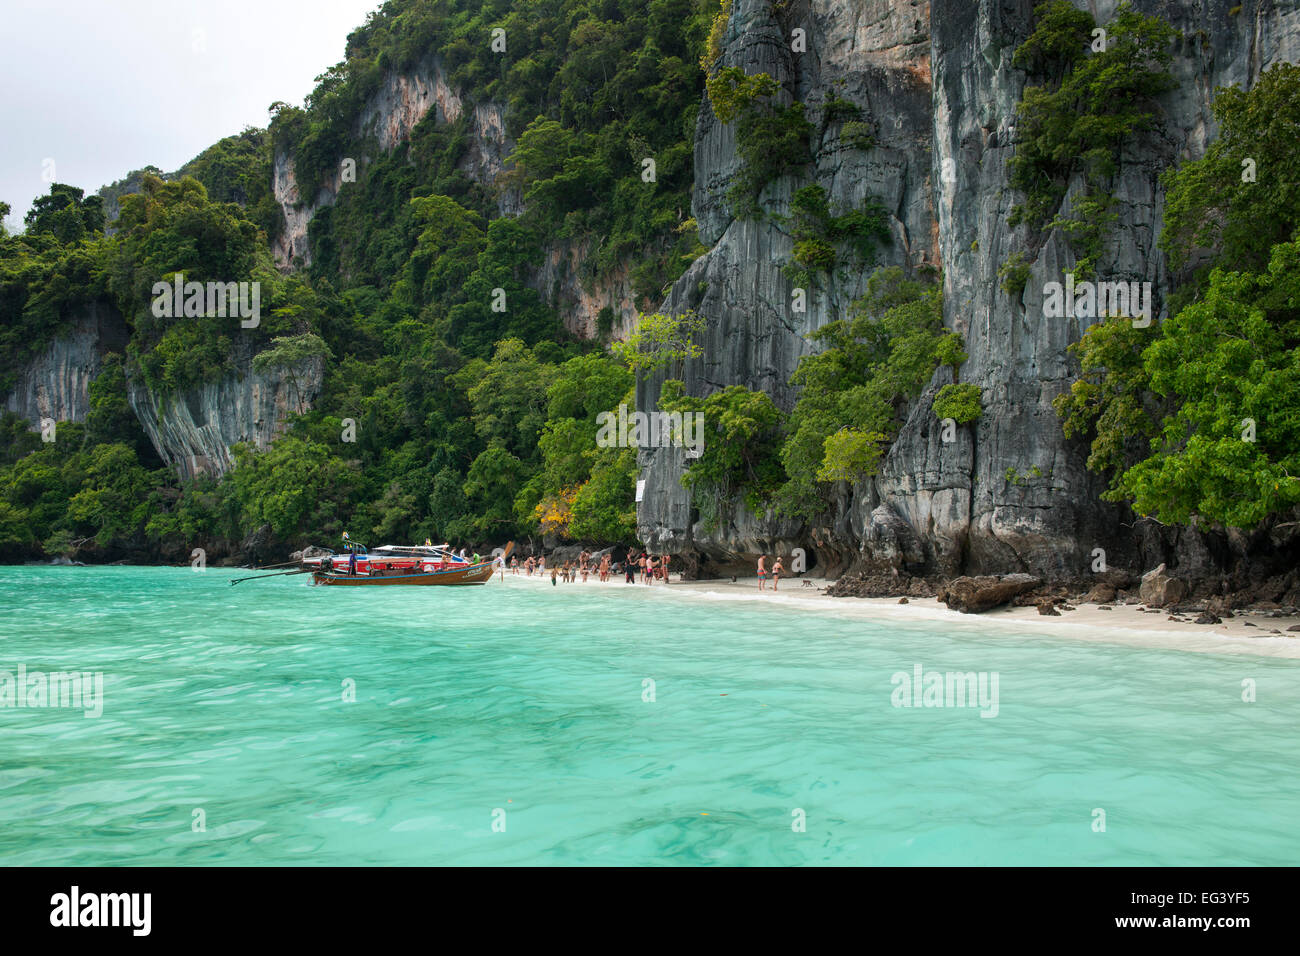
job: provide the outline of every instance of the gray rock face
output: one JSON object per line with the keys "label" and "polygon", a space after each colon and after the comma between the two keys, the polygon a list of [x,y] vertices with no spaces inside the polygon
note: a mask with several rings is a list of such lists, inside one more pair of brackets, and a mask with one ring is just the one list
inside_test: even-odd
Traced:
{"label": "gray rock face", "polygon": [[[321,389],[324,367],[320,359],[293,369],[272,369],[263,374],[252,371],[252,352],[247,350],[236,357],[237,373],[217,382],[177,394],[154,394],[139,381],[128,379],[128,401],[160,457],[186,479],[203,473],[221,477],[234,465],[230,446],[243,441],[263,450],[284,430],[288,414],[307,411]],[[39,428],[41,419],[83,422],[89,409],[88,385],[99,374],[105,353],[123,352],[129,335],[121,315],[109,305],[97,304],[86,307],[75,320],[70,333],[56,340],[21,372],[16,389],[6,399],[6,407]]]}
{"label": "gray rock face", "polygon": [[534,289],[558,312],[567,330],[581,338],[595,339],[598,334],[598,316],[606,306],[612,309],[615,317],[611,332],[612,339],[623,339],[638,316],[629,270],[626,265],[615,269],[608,275],[597,281],[584,280],[576,266],[586,258],[592,243],[589,239],[550,244],[546,249],[542,265],[527,277],[526,285]]}
{"label": "gray rock face", "polygon": [[[694,212],[702,240],[713,247],[677,281],[661,310],[677,313],[692,308],[709,319],[700,360],[686,363],[682,377],[690,394],[703,395],[736,382],[766,392],[787,411],[797,396],[788,382],[801,357],[813,351],[806,334],[846,314],[850,303],[864,293],[869,273],[853,269],[822,278],[818,288],[807,290],[806,309],[797,312],[794,287],[781,270],[792,258],[793,242],[781,220],[796,189],[813,181],[824,187],[833,208],[857,208],[869,196],[878,197],[887,208],[892,242],[879,252],[881,264],[914,268],[939,261],[931,170],[928,3],[875,1],[819,3],[783,23],[766,2],[736,0],[725,38],[723,65],[743,67],[748,73],[765,72],[777,79],[788,97],[807,103],[807,118],[821,131],[824,98],[831,91],[857,105],[874,130],[876,146],[866,152],[842,141],[838,122],[814,136],[814,158],[802,176],[788,176],[769,185],[760,198],[769,215],[760,221],[734,219],[725,195],[739,164],[732,127],[715,119],[706,96],[696,128]],[[689,495],[679,484],[685,461],[679,449],[656,449],[641,453],[646,483],[638,520],[640,533],[651,549],[694,550],[718,560],[748,561],[758,553],[813,543],[814,531],[772,515],[754,516],[738,505],[714,532],[692,525]],[[654,408],[665,376],[661,373],[637,385],[637,408]],[[845,541],[843,526],[820,533],[822,561]],[[788,39],[796,25],[806,29],[808,53],[795,54]],[[879,503],[871,501],[862,518]]]}
{"label": "gray rock face", "polygon": [[[829,88],[860,106],[876,125],[877,147],[863,154],[824,136],[804,178],[773,183],[761,198],[770,212],[785,213],[794,188],[817,181],[845,205],[873,192],[889,206],[894,240],[884,264],[943,265],[946,325],[965,334],[969,357],[960,379],[982,387],[984,413],[946,444],[929,405],[951,373],[943,368],[915,405],[875,478],[849,489],[825,528],[782,528],[780,536],[808,549],[824,569],[849,554],[864,565],[916,566],[916,544],[901,548],[896,518],[914,531],[928,572],[945,575],[1026,570],[1059,581],[1087,573],[1094,548],[1103,547],[1112,564],[1151,566],[1150,558],[1203,561],[1196,533],[1174,536],[1129,528],[1131,513],[1099,501],[1103,483],[1085,468],[1086,444],[1065,439],[1052,403],[1077,374],[1066,351],[1093,320],[1044,318],[1043,287],[1074,266],[1075,258],[1058,232],[1040,238],[1005,223],[1018,197],[1007,185],[1014,116],[1026,79],[1009,61],[1032,27],[1032,0],[811,0],[780,23],[762,0],[736,0],[725,39],[724,63],[773,74],[818,123],[817,104]],[[864,289],[866,274],[832,280],[796,315],[780,266],[790,258],[791,242],[777,219],[741,223],[731,218],[722,197],[738,166],[732,130],[718,123],[705,102],[697,129],[695,214],[709,251],[676,284],[662,309],[676,313],[692,307],[710,319],[701,357],[683,370],[688,393],[703,395],[734,382],[765,391],[787,411],[796,397],[787,380],[810,347],[805,333],[846,314],[848,305]],[[1099,280],[1151,282],[1157,322],[1171,283],[1157,245],[1163,194],[1157,175],[1168,162],[1199,156],[1215,133],[1210,107],[1213,89],[1233,83],[1248,85],[1267,67],[1300,54],[1300,6],[1257,0],[1136,0],[1137,10],[1166,17],[1183,39],[1175,48],[1176,89],[1164,97],[1159,126],[1126,148],[1114,191],[1118,218],[1097,271]],[[752,534],[738,532],[748,520],[773,536],[773,517],[735,518],[711,533],[691,524],[690,502],[678,483],[684,464],[674,449],[642,452],[645,493],[638,512],[639,531],[652,546],[747,561]],[[997,269],[1019,252],[1032,270],[1023,294],[1013,298],[1002,288]],[[1074,1],[1104,23],[1113,15],[1119,0]],[[654,408],[662,382],[661,376],[638,386],[638,408]],[[791,53],[788,36],[796,24],[808,30],[808,53]]]}
{"label": "gray rock face", "polygon": [[283,212],[285,223],[284,228],[272,243],[272,253],[278,265],[284,270],[310,265],[311,257],[307,231],[311,219],[317,210],[334,202],[341,179],[341,169],[309,204],[301,197],[292,162],[286,152],[276,152],[273,161],[273,193]]}
{"label": "gray rock face", "polygon": [[83,422],[89,410],[88,386],[100,371],[104,355],[111,351],[124,351],[128,333],[121,315],[112,306],[96,303],[85,306],[74,319],[69,333],[57,339],[21,371],[13,391],[6,397],[5,408],[30,422],[33,430],[39,430],[41,420]]}
{"label": "gray rock face", "polygon": [[239,359],[240,372],[217,382],[179,393],[156,394],[137,381],[128,382],[128,400],[160,457],[186,479],[205,474],[220,478],[235,465],[230,447],[242,441],[264,451],[284,429],[288,414],[306,412],[320,390],[324,368],[319,359],[295,369],[269,369],[265,374],[252,371],[250,354]]}

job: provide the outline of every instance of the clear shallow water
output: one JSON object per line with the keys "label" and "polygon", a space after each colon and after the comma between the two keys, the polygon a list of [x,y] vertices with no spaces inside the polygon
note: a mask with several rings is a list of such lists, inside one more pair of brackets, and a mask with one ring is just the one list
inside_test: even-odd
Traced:
{"label": "clear shallow water", "polygon": [[[1144,649],[1019,634],[986,623],[866,620],[637,586],[550,585],[507,579],[481,588],[314,589],[300,576],[229,587],[232,569],[0,568],[0,669],[103,671],[105,702],[98,720],[71,709],[0,709],[0,865],[232,864],[1082,864],[1089,865],[1294,864],[1300,861],[1300,661]],[[982,719],[977,708],[894,708],[892,674],[931,671],[999,672],[998,716]],[[1245,678],[1256,681],[1257,703],[1241,702]],[[1106,811],[1106,833],[1093,832],[1094,807]],[[806,833],[791,830],[796,808],[806,814]],[[355,681],[355,703],[343,703],[343,681]],[[654,679],[655,701],[643,701],[644,679]],[[204,811],[206,832],[194,832],[195,809]],[[496,809],[504,810],[505,832],[492,830]]]}

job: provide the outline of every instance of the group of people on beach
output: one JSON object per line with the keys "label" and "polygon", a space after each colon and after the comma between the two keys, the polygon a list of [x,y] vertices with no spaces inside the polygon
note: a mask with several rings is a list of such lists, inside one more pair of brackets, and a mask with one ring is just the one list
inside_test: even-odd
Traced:
{"label": "group of people on beach", "polygon": [[[595,574],[600,582],[607,582],[611,575],[624,574],[626,583],[636,583],[638,579],[648,585],[660,581],[668,584],[670,559],[668,554],[657,555],[647,552],[628,551],[622,562],[613,561],[611,552],[604,552],[598,560],[590,551],[582,550],[577,559],[550,565],[550,576],[553,585],[560,581],[570,583],[579,580],[587,582],[590,575]],[[778,591],[780,578],[786,573],[782,558],[778,555],[771,558],[762,554],[757,560],[758,589],[766,592],[769,579],[772,591]],[[521,562],[517,555],[511,558],[509,563],[511,574],[537,575],[545,577],[548,569],[545,554],[536,556],[530,555]]]}
{"label": "group of people on beach", "polygon": [[[614,561],[611,552],[606,552],[599,557],[584,549],[576,559],[550,565],[550,576],[553,585],[560,581],[570,583],[580,579],[585,583],[593,573],[602,582],[607,582],[612,575],[624,574],[626,583],[636,583],[639,577],[642,583],[649,585],[657,581],[668,583],[670,556],[666,554],[656,556],[647,552],[637,554],[630,549],[622,561]],[[511,573],[517,575],[522,571],[525,576],[539,575],[545,577],[547,573],[546,555],[530,556],[521,562],[517,555],[510,560]]]}

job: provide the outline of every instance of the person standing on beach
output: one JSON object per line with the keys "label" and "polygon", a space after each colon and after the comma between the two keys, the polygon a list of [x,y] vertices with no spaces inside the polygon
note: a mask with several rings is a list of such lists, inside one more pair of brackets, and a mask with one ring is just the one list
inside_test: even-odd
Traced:
{"label": "person standing on beach", "polygon": [[773,591],[778,590],[779,584],[779,579],[784,570],[781,558],[777,555],[773,568]]}
{"label": "person standing on beach", "polygon": [[757,562],[758,589],[763,592],[766,588],[766,555],[760,555]]}
{"label": "person standing on beach", "polygon": [[655,576],[656,561],[653,555],[647,555],[646,564],[646,570],[644,583],[648,585],[653,583]]}
{"label": "person standing on beach", "polygon": [[637,566],[630,549],[624,562],[625,578],[625,583],[635,583],[635,574]]}
{"label": "person standing on beach", "polygon": [[603,583],[608,581],[610,570],[610,562],[611,556],[607,552],[602,558],[599,570],[599,580]]}

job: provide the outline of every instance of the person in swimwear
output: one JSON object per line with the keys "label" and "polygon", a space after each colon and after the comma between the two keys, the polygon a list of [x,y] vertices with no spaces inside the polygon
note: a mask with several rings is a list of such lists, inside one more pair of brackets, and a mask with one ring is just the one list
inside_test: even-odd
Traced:
{"label": "person in swimwear", "polygon": [[766,590],[766,555],[760,555],[757,562],[758,590],[762,591]]}

